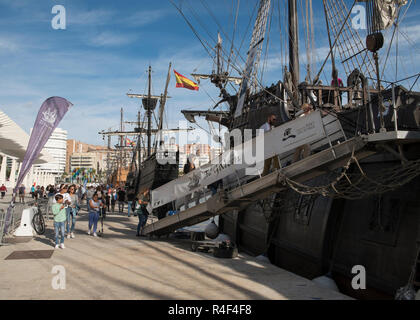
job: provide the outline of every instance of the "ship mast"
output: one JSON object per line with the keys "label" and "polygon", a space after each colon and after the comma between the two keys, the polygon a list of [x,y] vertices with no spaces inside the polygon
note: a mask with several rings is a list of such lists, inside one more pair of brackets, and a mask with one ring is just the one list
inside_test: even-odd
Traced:
{"label": "ship mast", "polygon": [[169,65],[166,82],[165,86],[164,93],[161,97],[160,101],[159,116],[158,133],[159,131],[158,147],[161,142],[162,138],[163,120],[165,107],[167,99],[168,91],[168,87],[170,82],[171,76],[171,63],[169,63]]}
{"label": "ship mast", "polygon": [[289,69],[291,73],[292,79],[293,88],[292,89],[294,98],[297,99],[298,97],[298,92],[297,90],[299,82],[299,56],[298,33],[298,25],[297,4],[297,0],[288,0],[288,11],[289,17],[288,15],[289,25]]}
{"label": "ship mast", "polygon": [[147,128],[147,139],[148,143],[147,146],[147,156],[149,157],[151,154],[151,110],[150,106],[151,98],[151,72],[152,70],[150,65],[149,64],[148,75],[148,104],[147,102],[148,107],[146,108],[147,114],[148,127]]}
{"label": "ship mast", "polygon": [[[123,147],[125,147],[126,137],[124,136],[120,136],[120,143],[119,162],[117,172],[117,182],[118,184],[121,182],[121,178],[123,163]],[[124,124],[123,120],[124,114],[123,108],[121,108],[120,115],[120,128],[121,132],[124,132]]]}
{"label": "ship mast", "polygon": [[[141,136],[140,134],[136,137],[138,138],[137,143],[138,162],[138,164],[137,168],[140,168],[141,160]],[[142,112],[138,111],[137,120],[137,127],[139,132],[140,132],[141,122],[141,113]]]}

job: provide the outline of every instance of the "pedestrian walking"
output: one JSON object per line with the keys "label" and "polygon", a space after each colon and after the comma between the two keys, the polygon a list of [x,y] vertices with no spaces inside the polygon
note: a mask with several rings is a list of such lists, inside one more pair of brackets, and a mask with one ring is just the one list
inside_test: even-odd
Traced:
{"label": "pedestrian walking", "polygon": [[82,185],[78,185],[80,186],[78,187],[76,192],[78,199],[79,206],[82,202],[82,198],[83,199],[85,193],[84,189]]}
{"label": "pedestrian walking", "polygon": [[40,189],[40,194],[39,192],[40,196],[39,198],[41,199],[45,198],[45,189],[43,185]]}
{"label": "pedestrian walking", "polygon": [[[66,205],[63,203],[64,199],[62,195],[58,193],[55,197],[55,199],[56,203],[52,205],[52,210],[54,217],[55,243],[56,243],[55,247],[56,249],[60,247],[63,249],[65,248],[64,244],[65,232],[64,227],[65,229],[66,213]],[[61,234],[61,240],[59,237]]]}
{"label": "pedestrian walking", "polygon": [[128,217],[130,217],[130,210],[135,211],[133,210],[132,210],[132,206],[134,205],[133,201],[135,201],[135,196],[134,192],[127,192],[127,207],[128,207],[127,209]]}
{"label": "pedestrian walking", "polygon": [[[63,197],[63,201],[64,205],[70,205],[71,203],[71,199],[68,193],[68,186],[63,184],[60,186],[59,193],[56,194],[61,194]],[[54,197],[54,199],[54,204],[56,201]]]}
{"label": "pedestrian walking", "polygon": [[86,194],[86,201],[87,211],[89,212],[90,208],[89,210],[89,203],[92,198],[94,193],[95,193],[94,187],[92,186],[90,186],[87,191]]}
{"label": "pedestrian walking", "polygon": [[7,189],[5,185],[3,183],[0,188],[1,198],[2,199],[3,199],[7,191]]}
{"label": "pedestrian walking", "polygon": [[111,210],[113,214],[115,211],[115,206],[117,199],[117,194],[115,189],[114,188],[111,194]]}
{"label": "pedestrian walking", "polygon": [[98,195],[99,194],[95,193],[92,198],[89,202],[89,229],[87,234],[90,235],[92,231],[92,226],[93,228],[93,236],[97,238],[97,232],[96,234],[98,219],[99,221],[99,216],[100,210],[103,205],[98,199]]}
{"label": "pedestrian walking", "polygon": [[78,200],[78,197],[76,193],[76,187],[77,186],[73,185],[69,187],[69,195],[71,202],[67,209],[67,222],[66,224],[67,238],[75,238],[74,233],[76,218],[78,212],[80,208]]}
{"label": "pedestrian walking", "polygon": [[139,221],[137,228],[137,231],[136,236],[138,236],[142,235],[143,229],[147,222],[148,216],[147,206],[149,202],[149,198],[148,195],[149,191],[147,190],[140,195],[138,200],[136,203],[135,211],[138,217]]}
{"label": "pedestrian walking", "polygon": [[107,210],[108,211],[110,211],[110,206],[112,194],[108,191],[105,195],[105,202]]}
{"label": "pedestrian walking", "polygon": [[49,185],[46,190],[47,190],[47,194],[48,200],[47,208],[46,210],[47,220],[49,220],[49,214],[52,209],[52,205],[54,204],[54,197],[56,193],[55,187],[53,185]]}
{"label": "pedestrian walking", "polygon": [[24,196],[25,198],[25,187],[22,183],[18,190],[19,194],[19,199],[21,203],[25,203]]}
{"label": "pedestrian walking", "polygon": [[118,199],[118,203],[119,213],[123,213],[124,209],[125,201],[126,194],[123,188],[119,188],[118,193],[117,191]]}
{"label": "pedestrian walking", "polygon": [[96,189],[96,193],[98,196],[98,200],[102,203],[104,203],[103,192],[101,187],[99,185]]}

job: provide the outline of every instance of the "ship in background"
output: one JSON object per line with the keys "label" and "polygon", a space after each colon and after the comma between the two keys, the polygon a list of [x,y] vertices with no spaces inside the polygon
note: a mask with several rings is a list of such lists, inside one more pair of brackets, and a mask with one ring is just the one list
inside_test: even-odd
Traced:
{"label": "ship in background", "polygon": [[[418,195],[420,191],[420,93],[413,90],[419,77],[419,72],[403,81],[411,80],[412,86],[406,88],[397,81],[384,80],[379,58],[384,44],[383,30],[399,28],[396,21],[408,11],[407,1],[366,1],[368,28],[366,42],[362,41],[357,31],[352,28],[349,18],[356,1],[349,7],[341,0],[322,0],[329,43],[329,51],[319,72],[311,74],[310,48],[314,49],[312,1],[306,0],[306,18],[301,25],[306,26],[307,74],[305,81],[300,81],[300,72],[298,0],[277,1],[262,0],[257,3],[258,8],[250,46],[244,68],[234,63],[240,55],[233,42],[230,50],[223,49],[220,36],[214,48],[209,47],[208,42],[200,40],[215,63],[213,74],[193,74],[197,81],[208,79],[220,89],[221,99],[212,110],[183,110],[185,117],[194,124],[196,116],[202,116],[231,130],[258,129],[271,113],[277,115],[277,125],[292,122],[299,117],[302,105],[307,102],[315,110],[322,110],[326,139],[311,143],[312,155],[292,164],[293,152],[280,155],[281,172],[289,172],[287,168],[294,168],[301,173],[292,177],[285,174],[277,189],[261,200],[249,202],[245,199],[232,205],[233,209],[220,215],[219,228],[236,242],[240,249],[253,255],[266,254],[273,264],[310,279],[322,277],[334,280],[341,292],[357,298],[394,298],[399,288],[398,296],[409,296],[420,287],[419,266],[420,216]],[[283,79],[268,87],[262,86],[262,62],[264,43],[268,41],[267,28],[271,25],[273,8],[280,10],[287,8],[288,69],[284,68]],[[356,290],[351,287],[352,268],[361,264],[366,270],[367,290]],[[242,173],[223,178],[224,191],[247,185],[253,178]],[[332,75],[325,86],[319,79],[328,59],[331,61]],[[351,142],[353,150],[340,158],[338,150]],[[199,36],[183,10],[172,1],[182,16]],[[337,69],[342,70],[347,79],[341,84]],[[393,64],[386,58],[382,66]],[[202,5],[214,15],[206,3]],[[236,10],[236,21],[239,10],[239,1]],[[329,158],[320,159],[325,153]],[[232,83],[241,84],[237,88]]]}
{"label": "ship in background", "polygon": [[[127,177],[125,187],[128,196],[136,198],[146,190],[152,190],[161,186],[177,178],[179,173],[179,151],[175,143],[166,141],[166,149],[161,148],[165,143],[164,136],[171,132],[178,132],[184,129],[179,128],[171,129],[164,129],[163,127],[166,102],[168,98],[168,88],[171,77],[171,64],[170,62],[165,86],[164,93],[159,96],[154,96],[151,91],[152,85],[152,69],[149,65],[148,74],[147,94],[138,94],[128,93],[127,96],[131,98],[140,98],[145,112],[145,120],[141,123],[139,111],[137,126],[135,130],[137,133],[137,143],[134,150],[131,163]],[[165,216],[172,207],[169,203],[168,205],[155,209],[154,213],[159,219]],[[159,101],[159,105],[158,116],[153,115]],[[153,128],[153,118],[157,118],[157,127]],[[142,136],[146,136],[147,142],[143,144]],[[142,153],[143,149],[147,151]]]}
{"label": "ship in background", "polygon": [[[168,88],[170,80],[171,65],[170,63],[164,92],[159,96],[152,95],[152,67],[148,66],[148,73],[147,92],[142,94],[138,94],[130,92],[126,94],[130,98],[140,98],[144,111],[142,120],[142,111],[138,112],[137,121],[124,121],[122,108],[121,113],[120,130],[115,131],[99,132],[102,135],[108,137],[108,148],[110,148],[111,140],[111,136],[118,136],[120,141],[115,147],[117,151],[115,156],[114,165],[108,175],[109,179],[107,182],[115,186],[124,187],[127,193],[127,197],[135,198],[145,191],[156,188],[178,177],[179,167],[179,153],[175,145],[172,151],[160,151],[158,146],[163,142],[163,132],[167,133],[171,131],[178,131],[181,129],[163,130],[165,107],[168,97]],[[156,210],[155,214],[159,217],[168,210],[164,207]],[[135,125],[134,130],[126,131],[124,124]],[[157,119],[157,127],[153,126],[153,119]],[[159,102],[158,114],[157,117],[154,113],[158,105]],[[128,135],[135,138],[133,140],[127,139]],[[159,157],[165,161],[159,161]]]}

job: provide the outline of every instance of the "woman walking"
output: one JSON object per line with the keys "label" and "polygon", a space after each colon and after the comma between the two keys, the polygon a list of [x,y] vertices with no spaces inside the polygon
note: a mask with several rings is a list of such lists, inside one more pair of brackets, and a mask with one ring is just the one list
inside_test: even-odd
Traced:
{"label": "woman walking", "polygon": [[67,238],[75,238],[74,233],[75,226],[76,220],[76,216],[80,208],[77,194],[76,193],[76,187],[77,186],[73,185],[69,187],[69,196],[71,200],[70,204],[67,208],[67,222],[66,224]]}
{"label": "woman walking", "polygon": [[35,191],[36,190],[34,185],[32,185],[31,190],[30,188],[32,198],[33,200],[36,196]]}
{"label": "woman walking", "polygon": [[96,228],[97,230],[97,222],[98,224],[100,210],[103,205],[98,199],[98,195],[99,194],[95,193],[92,198],[89,202],[89,226],[88,235],[92,234],[91,233],[91,232],[93,226],[93,236],[97,238]]}

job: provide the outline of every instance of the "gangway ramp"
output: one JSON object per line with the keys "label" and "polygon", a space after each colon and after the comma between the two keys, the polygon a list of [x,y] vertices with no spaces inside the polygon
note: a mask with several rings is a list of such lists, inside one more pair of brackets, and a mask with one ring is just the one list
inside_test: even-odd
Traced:
{"label": "gangway ramp", "polygon": [[160,236],[168,234],[182,227],[190,226],[204,221],[214,216],[219,215],[234,210],[240,211],[251,203],[261,199],[267,198],[270,194],[277,193],[285,189],[284,181],[284,177],[300,182],[307,181],[346,164],[354,152],[360,160],[377,152],[373,149],[364,148],[368,141],[359,136],[333,146],[287,166],[262,177],[258,177],[252,181],[234,188],[229,191],[221,190],[205,202],[180,212],[174,215],[166,217],[146,226],[143,230],[143,235],[153,235]]}

